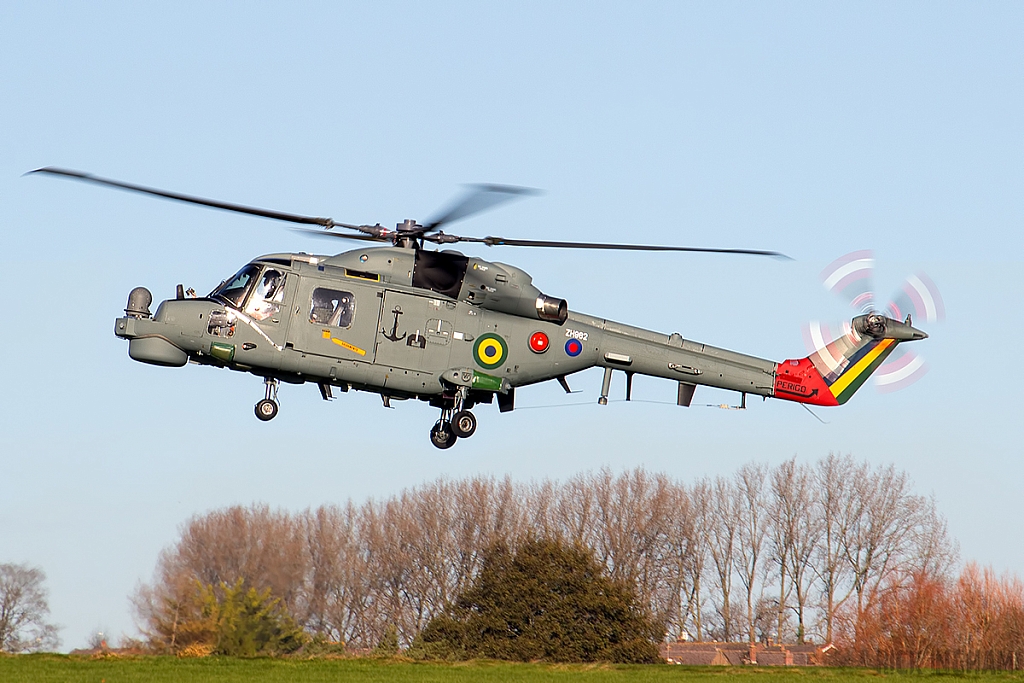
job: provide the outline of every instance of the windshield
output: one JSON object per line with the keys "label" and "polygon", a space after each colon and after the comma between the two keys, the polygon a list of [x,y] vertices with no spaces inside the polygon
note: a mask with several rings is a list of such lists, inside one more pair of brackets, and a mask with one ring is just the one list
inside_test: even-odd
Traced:
{"label": "windshield", "polygon": [[236,308],[240,308],[248,291],[255,280],[259,269],[251,264],[246,266],[235,275],[223,283],[211,293],[210,298],[218,299]]}

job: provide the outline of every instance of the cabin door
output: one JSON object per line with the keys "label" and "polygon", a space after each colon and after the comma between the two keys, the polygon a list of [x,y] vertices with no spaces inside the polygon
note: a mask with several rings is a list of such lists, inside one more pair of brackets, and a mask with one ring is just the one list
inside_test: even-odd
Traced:
{"label": "cabin door", "polygon": [[348,280],[322,280],[303,278],[294,303],[295,319],[290,328],[291,343],[299,350],[307,353],[360,362],[373,362],[375,337],[380,315],[381,290]]}
{"label": "cabin door", "polygon": [[448,368],[455,313],[455,303],[444,299],[392,291],[386,291],[377,335],[375,362],[380,365],[439,374]]}

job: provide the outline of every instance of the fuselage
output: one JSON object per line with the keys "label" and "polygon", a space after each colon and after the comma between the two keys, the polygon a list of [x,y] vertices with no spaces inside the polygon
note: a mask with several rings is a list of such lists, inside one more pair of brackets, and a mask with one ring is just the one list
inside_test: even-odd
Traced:
{"label": "fuselage", "polygon": [[163,302],[153,316],[137,311],[115,321],[115,335],[130,340],[130,356],[143,362],[173,366],[193,362],[224,367],[292,383],[314,382],[324,387],[373,391],[387,397],[417,398],[441,405],[457,391],[471,403],[489,402],[494,395],[508,396],[515,388],[566,376],[595,366],[611,369],[678,381],[680,403],[687,406],[696,385],[822,405],[835,405],[849,398],[852,374],[829,388],[841,374],[853,369],[861,382],[898,342],[925,336],[906,324],[886,319],[880,336],[853,335],[843,356],[827,367],[818,355],[782,364],[685,339],[679,334],[659,333],[568,310],[566,301],[542,294],[523,270],[448,251],[434,252],[389,247],[355,250],[327,258],[302,254],[276,254],[257,258],[205,298],[180,298]]}
{"label": "fuselage", "polygon": [[[180,366],[188,360],[276,377],[287,382],[315,381],[398,396],[426,398],[442,395],[452,374],[476,376],[478,389],[495,391],[542,382],[598,366],[767,396],[773,393],[775,363],[684,339],[678,334],[662,334],[571,311],[563,312],[564,321],[539,319],[538,292],[525,273],[510,266],[468,258],[461,278],[434,272],[433,290],[414,285],[414,251],[396,248],[368,248],[330,257],[284,254],[263,256],[249,265],[248,282],[233,290],[228,280],[208,298],[165,300],[151,319],[130,316],[117,321],[115,334],[132,340],[133,358],[159,364]],[[281,279],[269,301],[258,289],[268,276]]]}

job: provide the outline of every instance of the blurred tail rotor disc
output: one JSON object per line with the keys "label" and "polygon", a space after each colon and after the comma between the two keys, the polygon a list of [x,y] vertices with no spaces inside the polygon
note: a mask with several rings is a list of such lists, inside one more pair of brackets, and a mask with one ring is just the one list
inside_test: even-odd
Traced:
{"label": "blurred tail rotor disc", "polygon": [[[874,287],[874,256],[872,250],[860,250],[844,255],[831,263],[819,274],[824,287],[844,300],[859,314],[880,310]],[[902,322],[909,314],[915,322],[935,323],[945,319],[944,303],[935,283],[925,273],[918,273],[907,278],[896,295],[884,308],[884,314]],[[878,391],[891,392],[911,385],[927,373],[928,367],[923,358],[905,346],[899,346],[873,376]],[[852,331],[849,321],[840,326],[814,321],[803,326],[803,338],[808,353],[817,352],[839,337]]]}

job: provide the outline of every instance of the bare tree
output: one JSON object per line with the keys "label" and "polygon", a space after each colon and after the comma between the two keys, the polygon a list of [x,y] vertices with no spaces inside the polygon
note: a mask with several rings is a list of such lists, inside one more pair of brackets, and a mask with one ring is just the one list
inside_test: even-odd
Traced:
{"label": "bare tree", "polygon": [[748,633],[748,640],[752,643],[757,640],[756,628],[758,619],[756,611],[760,597],[758,589],[765,574],[763,563],[764,542],[768,527],[767,498],[766,491],[768,475],[767,466],[755,463],[748,463],[740,468],[736,475],[735,482],[739,520],[737,546],[738,573],[740,581],[746,593],[746,602]]}
{"label": "bare tree", "polygon": [[[540,538],[557,540],[562,543],[566,543],[566,535],[563,529],[559,526],[558,511],[560,488],[552,480],[545,480],[518,487],[520,500],[516,503],[525,508],[521,517],[523,528],[531,529]],[[507,477],[502,483],[515,488]],[[508,541],[507,537],[502,540]]]}
{"label": "bare tree", "polygon": [[[454,570],[450,591],[444,603],[437,606],[443,609],[472,583],[480,568],[485,550],[499,541],[514,545],[527,528],[543,530],[550,525],[549,516],[553,490],[549,482],[535,488],[517,487],[507,475],[501,480],[481,477],[455,482],[451,493],[453,518],[450,525],[454,538]],[[531,518],[530,522],[525,521],[527,516]]]}
{"label": "bare tree", "polygon": [[591,480],[595,489],[596,509],[598,520],[597,555],[604,561],[612,578],[635,586],[638,599],[656,612],[659,619],[664,619],[664,608],[657,605],[654,598],[663,579],[663,558],[668,538],[669,517],[673,513],[671,506],[670,481],[663,475],[653,475],[640,468],[614,477],[606,468]]}
{"label": "bare tree", "polygon": [[232,585],[241,578],[248,586],[261,590],[269,588],[301,622],[302,618],[297,608],[304,571],[303,536],[292,515],[286,511],[272,510],[266,504],[256,504],[249,507],[235,506],[194,517],[185,524],[179,541],[167,559],[169,571],[181,571],[207,585]]}
{"label": "bare tree", "polygon": [[400,497],[380,503],[370,502],[362,507],[360,517],[360,530],[368,560],[367,567],[372,598],[369,603],[360,641],[364,647],[372,647],[382,643],[390,631],[396,631],[400,642],[410,642],[417,632],[417,610],[408,602],[418,598],[409,591],[419,569],[415,563],[412,547],[416,540],[417,529],[406,514],[409,492],[405,491]]}
{"label": "bare tree", "polygon": [[905,472],[897,472],[893,464],[867,473],[866,465],[854,481],[854,493],[857,502],[852,506],[857,514],[847,528],[843,544],[844,557],[850,566],[858,616],[862,614],[868,601],[872,599],[885,581],[901,568],[901,562],[911,557],[913,535],[927,505],[926,499],[909,494],[909,478]]}
{"label": "bare tree", "polygon": [[662,562],[665,579],[659,596],[666,632],[680,639],[687,631],[687,621],[691,613],[690,605],[693,594],[692,576],[689,570],[693,563],[693,555],[696,551],[697,544],[693,506],[689,493],[682,485],[676,484],[671,487],[669,504],[670,512],[668,522],[666,545]]}
{"label": "bare tree", "polygon": [[706,480],[700,480],[691,488],[691,508],[693,512],[692,538],[690,542],[691,551],[685,564],[685,569],[688,576],[689,593],[686,599],[686,612],[693,624],[695,640],[701,641],[704,636],[703,604],[706,598],[702,591],[702,581],[706,568],[710,542],[709,530],[714,521],[714,514],[712,504],[713,495],[710,483]]}
{"label": "bare tree", "polygon": [[850,528],[856,516],[857,505],[852,494],[854,479],[867,475],[863,468],[856,465],[850,455],[840,456],[831,453],[817,463],[815,472],[818,495],[817,514],[821,523],[821,536],[817,546],[814,567],[820,584],[826,643],[832,643],[835,636],[836,613],[852,592],[852,586],[843,593],[851,568],[844,555],[844,540],[850,536]]}
{"label": "bare tree", "polygon": [[357,522],[358,511],[350,501],[344,508],[325,506],[304,512],[300,522],[304,535],[307,558],[304,598],[305,627],[313,633],[331,641],[348,643],[356,639],[365,613],[368,596],[366,557],[361,551]]}
{"label": "bare tree", "polygon": [[58,628],[48,622],[49,611],[47,590],[44,586],[45,574],[41,569],[24,564],[0,563],[0,652],[15,653],[56,649],[61,644],[57,634]]}
{"label": "bare tree", "polygon": [[938,511],[934,498],[922,499],[922,505],[918,512],[916,523],[911,533],[910,544],[911,561],[906,570],[912,573],[923,572],[929,576],[946,577],[953,571],[959,559],[959,545],[949,536],[947,522]]}
{"label": "bare tree", "polygon": [[769,531],[771,556],[777,571],[778,587],[776,630],[776,636],[779,641],[784,639],[788,600],[792,590],[792,583],[789,576],[790,554],[793,544],[792,538],[796,521],[792,516],[786,492],[788,475],[792,469],[793,461],[788,461],[771,472],[770,500],[768,509],[770,517]]}
{"label": "bare tree", "polygon": [[740,522],[739,500],[735,493],[732,481],[718,476],[710,487],[710,504],[712,515],[708,529],[708,543],[709,553],[716,572],[717,583],[716,588],[720,591],[721,601],[719,605],[719,613],[722,621],[720,636],[723,641],[732,641],[734,621],[732,613],[731,592]]}
{"label": "bare tree", "polygon": [[[560,487],[554,512],[556,524],[568,543],[596,549],[598,542],[596,493],[591,477],[584,475],[576,475]],[[599,559],[605,562],[608,560],[598,555]]]}
{"label": "bare tree", "polygon": [[139,586],[132,600],[143,631],[157,647],[173,650],[180,646],[181,628],[196,615],[197,586],[209,586],[217,593],[241,580],[248,586],[257,590],[268,589],[300,623],[304,621],[302,591],[306,559],[301,531],[292,515],[282,511],[271,511],[267,505],[254,505],[248,508],[237,506],[192,517],[183,527],[178,544],[161,552],[153,584]]}
{"label": "bare tree", "polygon": [[815,576],[811,566],[817,544],[821,535],[821,520],[815,513],[816,494],[814,484],[813,473],[809,467],[797,464],[795,457],[780,465],[773,473],[772,488],[776,512],[776,524],[781,527],[780,539],[788,546],[782,554],[787,565],[784,575],[788,575],[792,591],[796,598],[795,610],[797,617],[797,642],[803,643],[806,636],[806,613],[810,584]]}
{"label": "bare tree", "polygon": [[[456,519],[460,511],[454,492],[460,487],[445,478],[415,490],[408,496],[402,496],[404,507],[403,523],[409,538],[409,551],[413,569],[409,582],[405,588],[406,601],[414,611],[410,636],[414,637],[434,615],[445,609],[456,597],[461,575],[464,570],[464,556],[460,557]],[[475,498],[470,498],[461,507],[473,521],[470,528],[476,527],[480,522],[476,513]]]}

